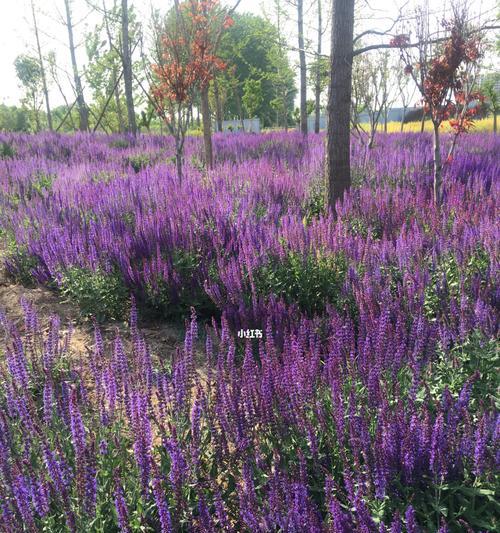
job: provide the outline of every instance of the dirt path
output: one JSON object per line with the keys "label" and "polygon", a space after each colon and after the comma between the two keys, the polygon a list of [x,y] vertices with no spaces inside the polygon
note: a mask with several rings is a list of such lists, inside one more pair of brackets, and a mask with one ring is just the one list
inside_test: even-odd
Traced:
{"label": "dirt path", "polygon": [[[93,347],[93,329],[91,323],[81,320],[77,307],[70,303],[62,302],[58,294],[42,286],[28,288],[12,282],[2,266],[0,266],[0,308],[22,331],[24,321],[22,307],[20,303],[22,296],[32,303],[37,311],[42,327],[47,325],[51,315],[56,314],[61,318],[61,325],[65,330],[71,322],[73,326],[72,349],[77,353],[85,353],[85,347]],[[154,355],[168,357],[175,351],[176,347],[183,343],[184,329],[164,322],[157,321],[153,323],[140,324],[140,328],[151,350]],[[101,330],[105,341],[110,341],[115,337],[117,329],[127,342],[129,336],[126,322],[113,322],[102,325]]]}

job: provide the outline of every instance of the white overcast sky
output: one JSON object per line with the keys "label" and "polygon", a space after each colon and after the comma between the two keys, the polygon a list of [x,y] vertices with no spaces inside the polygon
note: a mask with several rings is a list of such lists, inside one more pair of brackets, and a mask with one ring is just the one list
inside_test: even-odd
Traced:
{"label": "white overcast sky", "polygon": [[[13,63],[18,55],[24,53],[35,53],[30,4],[30,0],[0,0],[0,103],[11,104],[18,104],[22,96]],[[66,28],[58,22],[60,15],[64,10],[64,0],[35,0],[39,16],[39,23],[43,52],[55,51],[60,69],[70,72],[70,64]],[[359,0],[358,23],[362,29],[383,29],[387,27],[388,17],[396,16],[401,5],[413,6],[419,0]],[[84,0],[73,0],[74,21],[85,19],[75,27],[75,38],[77,42],[83,42],[83,35],[92,28],[99,16],[95,14],[86,17],[90,10]],[[170,0],[128,0],[133,5],[146,25],[152,5],[166,11],[172,3]],[[251,12],[257,14],[272,13],[273,0],[242,0],[238,8],[238,12]],[[306,37],[311,39],[313,46],[316,40],[316,0],[304,0],[304,7],[306,14]],[[294,9],[288,5],[290,17],[284,32],[289,45],[296,46],[296,20]],[[468,0],[474,9],[494,15],[498,0]],[[52,105],[59,105],[63,102],[55,86],[50,86]],[[83,69],[86,61],[83,44],[78,51],[78,60]],[[329,32],[325,32],[322,48],[328,53],[329,47]],[[72,100],[70,82],[64,82],[64,88],[68,95],[68,100]],[[323,0],[325,16],[329,15],[331,1]],[[290,60],[294,66],[297,62],[297,52],[290,52]],[[443,1],[437,0],[440,9],[445,5]],[[436,4],[430,0],[431,9],[435,9]],[[282,0],[281,4],[286,5],[286,0]]]}

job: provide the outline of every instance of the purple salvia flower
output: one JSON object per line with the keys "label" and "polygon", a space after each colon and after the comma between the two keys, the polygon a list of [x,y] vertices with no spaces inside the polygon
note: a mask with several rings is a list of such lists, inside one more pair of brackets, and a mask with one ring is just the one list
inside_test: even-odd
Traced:
{"label": "purple salvia flower", "polygon": [[122,533],[130,533],[131,531],[129,523],[129,517],[128,508],[125,499],[123,489],[121,485],[121,480],[118,474],[115,472],[115,484],[114,497],[115,509],[117,514],[118,520],[118,525]]}
{"label": "purple salvia flower", "polygon": [[163,489],[161,480],[157,473],[153,478],[152,484],[154,497],[159,516],[161,529],[161,533],[170,533],[173,531],[172,527],[172,523],[170,513],[168,507],[168,503]]}
{"label": "purple salvia flower", "polygon": [[35,530],[34,518],[31,505],[31,486],[29,480],[20,474],[16,474],[12,481],[12,489],[17,509],[24,522],[33,530]]}
{"label": "purple salvia flower", "polygon": [[474,473],[479,476],[484,472],[486,459],[487,447],[488,434],[487,427],[487,419],[486,414],[483,414],[475,433],[474,464]]}
{"label": "purple salvia flower", "polygon": [[414,509],[411,504],[406,508],[405,516],[406,528],[408,533],[417,533],[420,531],[419,530],[416,519],[416,514]]}
{"label": "purple salvia flower", "polygon": [[397,510],[394,516],[394,519],[391,525],[390,533],[402,533],[402,528],[401,519],[398,511]]}
{"label": "purple salvia flower", "polygon": [[70,396],[69,406],[70,416],[70,425],[73,445],[75,450],[75,454],[77,458],[83,458],[85,452],[86,442],[86,433],[85,429],[79,408],[77,398],[77,394],[75,390],[72,390]]}
{"label": "purple salvia flower", "polygon": [[50,497],[50,492],[48,484],[46,481],[36,481],[31,484],[31,497],[33,505],[37,513],[40,517],[44,517],[48,513],[49,509]]}

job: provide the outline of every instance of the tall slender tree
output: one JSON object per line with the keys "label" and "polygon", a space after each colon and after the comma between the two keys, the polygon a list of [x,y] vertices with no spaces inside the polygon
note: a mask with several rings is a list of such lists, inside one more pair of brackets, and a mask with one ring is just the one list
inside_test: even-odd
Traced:
{"label": "tall slender tree", "polygon": [[[120,99],[120,90],[118,69],[115,62],[113,60],[111,72],[111,81],[113,88],[114,97],[118,121],[119,131],[121,132],[125,130],[125,123],[122,110],[122,103]],[[105,14],[104,19],[104,24],[108,41],[109,54],[113,54],[115,48],[114,41],[109,21],[108,12],[105,0],[103,0],[103,10]],[[117,11],[116,0],[114,0],[112,10],[113,14]]]}
{"label": "tall slender tree", "polygon": [[300,129],[303,134],[307,135],[308,131],[307,102],[307,71],[305,50],[304,31],[304,23],[303,0],[297,0],[297,11],[298,35],[299,57],[300,81]]}
{"label": "tall slender tree", "polygon": [[41,75],[46,111],[48,128],[51,132],[53,129],[52,116],[49,98],[48,88],[43,56],[42,53],[39,35],[38,24],[36,15],[35,4],[34,0],[31,0],[31,9],[33,21],[34,30],[36,42]]}
{"label": "tall slender tree", "polygon": [[317,0],[318,29],[317,30],[317,56],[316,61],[315,84],[315,122],[314,129],[315,133],[319,133],[320,129],[320,116],[321,108],[320,110],[321,87],[321,67],[322,45],[322,37],[323,33],[322,20],[322,7],[321,0]]}
{"label": "tall slender tree", "polygon": [[354,17],[354,0],[332,0],[331,54],[330,59],[330,78],[328,104],[327,151],[326,160],[327,194],[327,203],[333,210],[337,201],[343,197],[344,193],[351,185],[350,159],[350,119],[352,79]]}
{"label": "tall slender tree", "polygon": [[76,57],[76,52],[74,38],[71,5],[71,0],[64,0],[66,15],[66,25],[68,33],[69,47],[73,73],[74,85],[77,98],[77,105],[79,113],[79,129],[82,131],[88,131],[89,127],[89,111],[84,98],[83,88],[77,62]]}
{"label": "tall slender tree", "polygon": [[135,136],[137,132],[137,127],[134,104],[133,91],[133,77],[130,42],[129,35],[129,11],[128,0],[122,0],[121,5],[122,41],[122,54],[123,74],[125,89],[125,94],[127,111],[128,125],[127,129]]}

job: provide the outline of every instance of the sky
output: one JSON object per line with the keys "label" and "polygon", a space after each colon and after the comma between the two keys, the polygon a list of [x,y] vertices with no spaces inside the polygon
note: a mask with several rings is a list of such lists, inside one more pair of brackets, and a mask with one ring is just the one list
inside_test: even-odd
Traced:
{"label": "sky", "polygon": [[[0,90],[0,102],[8,105],[19,104],[23,94],[18,82],[13,64],[16,57],[20,54],[26,53],[35,54],[35,42],[31,15],[30,0],[0,0],[0,71],[1,75]],[[56,53],[58,67],[61,73],[63,89],[68,95],[68,100],[72,100],[70,84],[66,73],[70,73],[70,61],[66,29],[60,22],[60,14],[64,12],[64,0],[34,0],[37,7],[42,48],[45,53],[52,50]],[[359,32],[365,29],[387,29],[389,18],[396,16],[401,6],[406,5],[410,10],[417,0],[361,0],[358,13]],[[99,16],[91,12],[84,0],[73,0],[74,21],[80,21],[75,28],[75,41],[82,42],[85,31],[92,30]],[[165,11],[172,2],[168,0],[128,0],[138,12],[141,20],[147,21],[152,5]],[[238,12],[250,12],[261,15],[267,12],[271,17],[273,0],[242,0],[238,8]],[[306,37],[315,45],[315,0],[304,0],[304,7],[306,15],[305,28]],[[296,34],[296,21],[293,8],[289,6],[290,17],[284,32],[289,44],[295,46]],[[495,14],[497,0],[473,0],[474,9]],[[49,89],[53,107],[64,102],[53,84]],[[77,51],[79,63],[83,69],[86,61],[83,44]],[[291,64],[295,66],[298,61],[297,52],[289,51]],[[323,49],[329,51],[329,31],[323,37]],[[324,9],[329,16],[329,0],[323,0]],[[444,2],[440,1],[440,6],[444,6]],[[283,5],[287,0],[282,0]]]}

